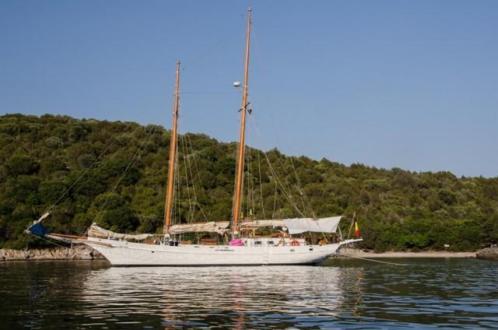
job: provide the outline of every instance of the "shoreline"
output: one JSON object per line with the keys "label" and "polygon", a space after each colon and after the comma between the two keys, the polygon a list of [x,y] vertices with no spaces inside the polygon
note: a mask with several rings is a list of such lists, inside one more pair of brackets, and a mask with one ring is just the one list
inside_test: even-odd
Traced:
{"label": "shoreline", "polygon": [[76,261],[105,260],[105,258],[98,252],[84,245],[77,245],[70,248],[59,247],[55,248],[43,249],[16,250],[10,249],[0,249],[0,262],[21,261],[49,261],[64,260],[68,261],[72,260]]}
{"label": "shoreline", "polygon": [[347,248],[343,248],[338,253],[337,257],[367,258],[476,258],[476,252],[463,252],[441,251],[423,251],[417,252],[395,251],[389,251],[377,253],[375,252],[367,252],[359,249]]}
{"label": "shoreline", "polygon": [[[62,247],[46,249],[17,250],[7,249],[0,249],[0,262],[19,261],[49,261],[64,260],[69,261],[73,260],[77,261],[106,260],[101,254],[84,245],[77,245],[70,248],[62,248]],[[339,253],[331,258],[379,258],[476,258],[476,252],[462,252],[440,251],[402,252],[390,251],[380,253],[368,252],[359,249],[347,248],[342,248]]]}

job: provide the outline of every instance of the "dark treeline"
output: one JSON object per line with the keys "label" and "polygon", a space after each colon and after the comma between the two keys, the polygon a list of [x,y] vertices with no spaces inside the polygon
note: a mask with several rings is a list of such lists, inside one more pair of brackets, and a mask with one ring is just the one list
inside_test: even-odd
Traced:
{"label": "dark treeline", "polygon": [[[111,230],[133,232],[160,232],[162,225],[169,138],[169,131],[157,126],[141,126],[135,123],[88,120],[78,120],[65,116],[45,116],[5,115],[0,117],[0,248],[19,248],[43,244],[22,233],[27,225],[56,203],[46,224],[52,229],[63,233],[82,234],[93,221]],[[275,150],[265,153],[249,148],[246,169],[244,215],[248,218],[271,218],[343,215],[348,219],[356,212],[364,239],[361,247],[378,250],[408,250],[441,249],[448,243],[450,250],[471,250],[498,241],[498,178],[458,178],[449,172],[417,173],[397,169],[385,170],[357,164],[346,166],[323,159],[318,162],[305,157],[288,157]],[[178,222],[230,219],[236,147],[235,143],[222,143],[201,134],[186,134],[181,137],[174,219]],[[343,232],[347,234],[349,222],[343,220]]]}

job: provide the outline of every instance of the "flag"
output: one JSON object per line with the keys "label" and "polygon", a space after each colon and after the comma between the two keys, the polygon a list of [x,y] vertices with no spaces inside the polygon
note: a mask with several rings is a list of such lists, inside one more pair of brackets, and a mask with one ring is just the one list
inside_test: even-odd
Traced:
{"label": "flag", "polygon": [[357,238],[361,237],[361,234],[357,221],[355,221],[355,225],[354,236]]}

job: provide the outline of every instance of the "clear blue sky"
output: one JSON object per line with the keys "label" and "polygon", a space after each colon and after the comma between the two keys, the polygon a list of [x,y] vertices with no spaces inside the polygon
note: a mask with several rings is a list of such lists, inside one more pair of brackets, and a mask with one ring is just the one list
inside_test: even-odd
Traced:
{"label": "clear blue sky", "polygon": [[[264,149],[275,147],[288,154],[328,159],[347,164],[358,162],[384,168],[398,167],[418,171],[449,170],[460,176],[498,176],[498,1],[419,0],[375,1],[255,1],[250,2],[254,9],[254,37],[250,87],[250,96],[254,109],[249,126],[249,144]],[[240,93],[232,87],[232,81],[241,79],[245,12],[249,1],[15,1],[1,0],[0,5],[0,113],[64,114],[76,117],[156,123],[169,128],[175,60],[182,59],[182,106],[181,131],[203,132],[223,141],[234,141],[237,136]]]}

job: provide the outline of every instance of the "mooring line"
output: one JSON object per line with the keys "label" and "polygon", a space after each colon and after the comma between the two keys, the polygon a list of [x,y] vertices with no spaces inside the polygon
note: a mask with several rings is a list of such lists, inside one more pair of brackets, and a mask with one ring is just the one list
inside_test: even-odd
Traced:
{"label": "mooring line", "polygon": [[398,266],[409,266],[409,264],[405,264],[390,262],[378,260],[366,258],[349,256],[350,255],[339,254],[337,255],[347,257],[349,258],[363,260],[373,262]]}

